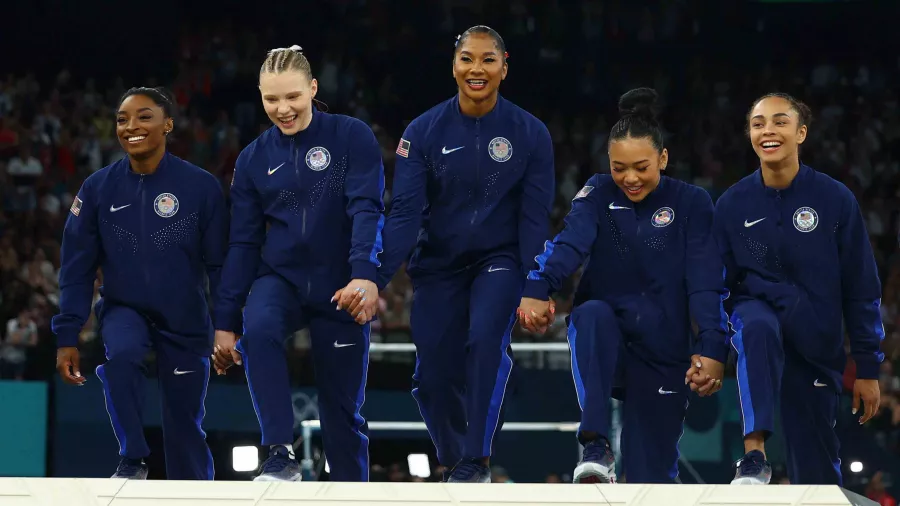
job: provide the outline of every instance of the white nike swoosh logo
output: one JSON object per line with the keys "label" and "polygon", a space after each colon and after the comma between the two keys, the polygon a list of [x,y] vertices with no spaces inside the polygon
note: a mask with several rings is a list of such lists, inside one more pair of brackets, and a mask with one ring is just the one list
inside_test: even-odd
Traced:
{"label": "white nike swoosh logo", "polygon": [[628,207],[618,206],[613,203],[610,203],[609,205],[609,209],[612,210],[631,209]]}
{"label": "white nike swoosh logo", "polygon": [[448,150],[445,145],[442,149],[442,154],[449,154],[453,152],[464,148],[466,146],[463,146]]}
{"label": "white nike swoosh logo", "polygon": [[132,204],[130,204],[119,207],[116,207],[111,205],[110,210],[110,212],[116,212],[122,209],[129,207]]}
{"label": "white nike swoosh logo", "polygon": [[760,222],[766,219],[767,218],[762,218],[754,221],[750,222],[749,222],[745,220],[744,225],[745,228],[747,228],[751,227]]}
{"label": "white nike swoosh logo", "polygon": [[511,269],[507,268],[502,268],[504,267],[498,268],[494,268],[493,266],[489,268],[487,272],[492,273],[490,272],[503,271],[507,271]]}
{"label": "white nike swoosh logo", "polygon": [[286,163],[287,162],[283,162],[283,163],[273,169],[270,168],[268,171],[268,175],[272,175],[274,173]]}
{"label": "white nike swoosh logo", "polygon": [[817,378],[814,382],[814,386],[817,387],[826,387],[827,385],[828,384],[820,383],[818,379]]}
{"label": "white nike swoosh logo", "polygon": [[674,391],[668,391],[663,389],[663,387],[660,387],[658,391],[659,394],[662,395],[667,395],[677,393]]}
{"label": "white nike swoosh logo", "polygon": [[335,341],[334,344],[334,348],[341,348],[351,346],[353,346],[357,343],[351,343],[339,344],[338,341]]}
{"label": "white nike swoosh logo", "polygon": [[174,375],[182,375],[192,373],[196,371],[180,371],[177,367],[174,371]]}

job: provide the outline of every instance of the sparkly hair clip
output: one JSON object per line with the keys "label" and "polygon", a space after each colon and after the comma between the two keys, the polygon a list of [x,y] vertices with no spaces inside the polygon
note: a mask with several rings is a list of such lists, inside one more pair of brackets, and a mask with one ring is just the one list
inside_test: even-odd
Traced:
{"label": "sparkly hair clip", "polygon": [[285,51],[294,51],[298,53],[302,54],[302,48],[298,45],[293,45],[288,48],[276,48],[269,51],[268,53],[270,56],[273,54]]}
{"label": "sparkly hair clip", "polygon": [[[454,45],[455,48],[459,46],[458,45],[461,39],[461,35],[457,35]],[[509,54],[508,52],[504,52],[504,58],[507,59],[509,58]]]}

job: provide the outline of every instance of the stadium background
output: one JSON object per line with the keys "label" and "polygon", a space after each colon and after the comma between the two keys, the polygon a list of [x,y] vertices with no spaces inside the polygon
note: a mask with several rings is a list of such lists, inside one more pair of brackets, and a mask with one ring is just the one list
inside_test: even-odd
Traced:
{"label": "stadium background", "polygon": [[[900,61],[895,23],[900,2],[706,2],[699,0],[652,2],[577,0],[341,0],[251,5],[235,1],[137,4],[36,0],[3,5],[0,39],[0,338],[0,476],[108,476],[116,466],[116,447],[94,374],[82,389],[63,387],[54,374],[55,345],[48,323],[56,308],[60,232],[72,198],[86,175],[122,156],[115,137],[112,108],[127,87],[163,85],[174,91],[180,105],[169,150],[215,173],[226,189],[239,149],[268,126],[254,85],[266,49],[301,44],[319,81],[319,98],[334,112],[354,115],[370,124],[381,142],[389,188],[396,144],[408,121],[453,93],[451,53],[455,36],[470,25],[487,23],[506,38],[511,72],[500,92],[546,121],[555,143],[558,192],[552,227],[557,230],[575,193],[592,172],[606,171],[605,138],[615,118],[617,96],[634,86],[652,86],[661,92],[671,160],[667,174],[706,187],[715,198],[756,164],[743,132],[744,115],[753,97],[775,90],[791,92],[811,105],[816,117],[802,152],[803,161],[845,182],[861,200],[884,286],[885,360],[882,370],[882,411],[864,429],[855,424],[846,397],[838,427],[844,440],[844,465],[848,488],[882,498],[885,488],[898,495],[891,476],[900,472],[900,380],[897,376],[900,272],[897,257],[897,211],[900,194]],[[573,421],[578,417],[567,353],[519,353],[508,396],[507,421]],[[731,477],[730,463],[740,456],[739,417],[732,381],[716,398],[693,400],[680,449],[705,482],[724,483]],[[231,469],[231,448],[258,441],[258,428],[242,375],[234,369],[226,378],[212,377],[207,402],[207,425],[220,479],[248,479]],[[498,444],[495,479],[518,481],[566,481],[578,455],[572,434],[503,433]],[[420,420],[409,390],[413,354],[372,355],[365,413],[370,420]],[[372,434],[373,480],[412,481],[405,463],[409,453],[435,453],[422,432]],[[402,274],[383,294],[373,341],[408,342],[410,286]],[[290,344],[298,420],[316,416],[307,340],[301,331]],[[146,389],[151,478],[164,475],[152,356]],[[82,334],[82,371],[91,371],[102,359],[102,347],[92,321]],[[517,341],[565,341],[564,331],[557,327],[543,336],[516,334]],[[567,313],[571,286],[559,298],[560,317]],[[863,462],[862,472],[850,472],[850,462]],[[781,457],[777,440],[771,451],[777,464]],[[846,384],[852,387],[853,363],[849,363]],[[780,467],[774,480],[785,480]]]}

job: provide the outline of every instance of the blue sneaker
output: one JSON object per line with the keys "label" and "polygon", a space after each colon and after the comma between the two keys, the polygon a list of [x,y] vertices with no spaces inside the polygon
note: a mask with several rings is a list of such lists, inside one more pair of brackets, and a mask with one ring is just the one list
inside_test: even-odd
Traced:
{"label": "blue sneaker", "polygon": [[737,461],[735,465],[736,469],[735,477],[730,484],[735,485],[765,485],[770,483],[772,475],[772,469],[771,465],[765,458],[764,454],[758,450],[753,450]]}
{"label": "blue sneaker", "polygon": [[122,457],[115,473],[111,478],[120,478],[136,480],[146,480],[148,476],[148,468],[142,459],[132,459]]}
{"label": "blue sneaker", "polygon": [[599,439],[587,443],[584,447],[582,457],[573,474],[573,483],[591,484],[602,483],[616,483],[615,464],[615,457],[608,443],[605,439]]}
{"label": "blue sneaker", "polygon": [[252,481],[265,482],[285,482],[302,481],[302,475],[300,466],[296,459],[292,457],[284,446],[279,445],[270,449],[269,457],[261,466],[259,475]]}
{"label": "blue sneaker", "polygon": [[447,482],[452,483],[491,483],[491,472],[489,468],[485,466],[475,459],[463,459],[454,467]]}

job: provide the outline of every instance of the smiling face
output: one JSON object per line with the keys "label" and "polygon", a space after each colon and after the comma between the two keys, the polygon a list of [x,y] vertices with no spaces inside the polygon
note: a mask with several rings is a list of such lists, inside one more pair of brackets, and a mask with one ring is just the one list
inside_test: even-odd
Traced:
{"label": "smiling face", "polygon": [[762,163],[768,165],[780,165],[787,161],[798,158],[799,146],[805,141],[807,133],[807,126],[802,124],[802,119],[799,112],[788,100],[780,97],[767,97],[756,104],[749,114],[748,123],[749,136],[753,148]]}
{"label": "smiling face", "polygon": [[317,91],[317,79],[310,79],[305,73],[298,71],[286,71],[281,73],[269,72],[261,73],[259,79],[259,87],[264,108],[269,119],[286,135],[293,135],[309,126],[312,118],[312,101]]}
{"label": "smiling face", "polygon": [[493,37],[485,33],[471,33],[461,40],[455,55],[453,67],[453,76],[462,95],[474,102],[481,102],[496,95],[501,81],[505,79],[508,71],[508,67],[503,52]]}
{"label": "smiling face", "polygon": [[116,117],[116,130],[120,145],[129,156],[135,159],[147,158],[165,149],[166,135],[173,127],[173,119],[167,116],[162,106],[158,105],[151,97],[141,94],[135,94],[125,98],[119,106]]}
{"label": "smiling face", "polygon": [[658,150],[654,147],[651,137],[635,138],[629,136],[609,143],[609,155],[611,174],[616,185],[620,187],[631,202],[640,202],[658,186],[661,176],[661,171],[665,169],[668,155],[666,149]]}

